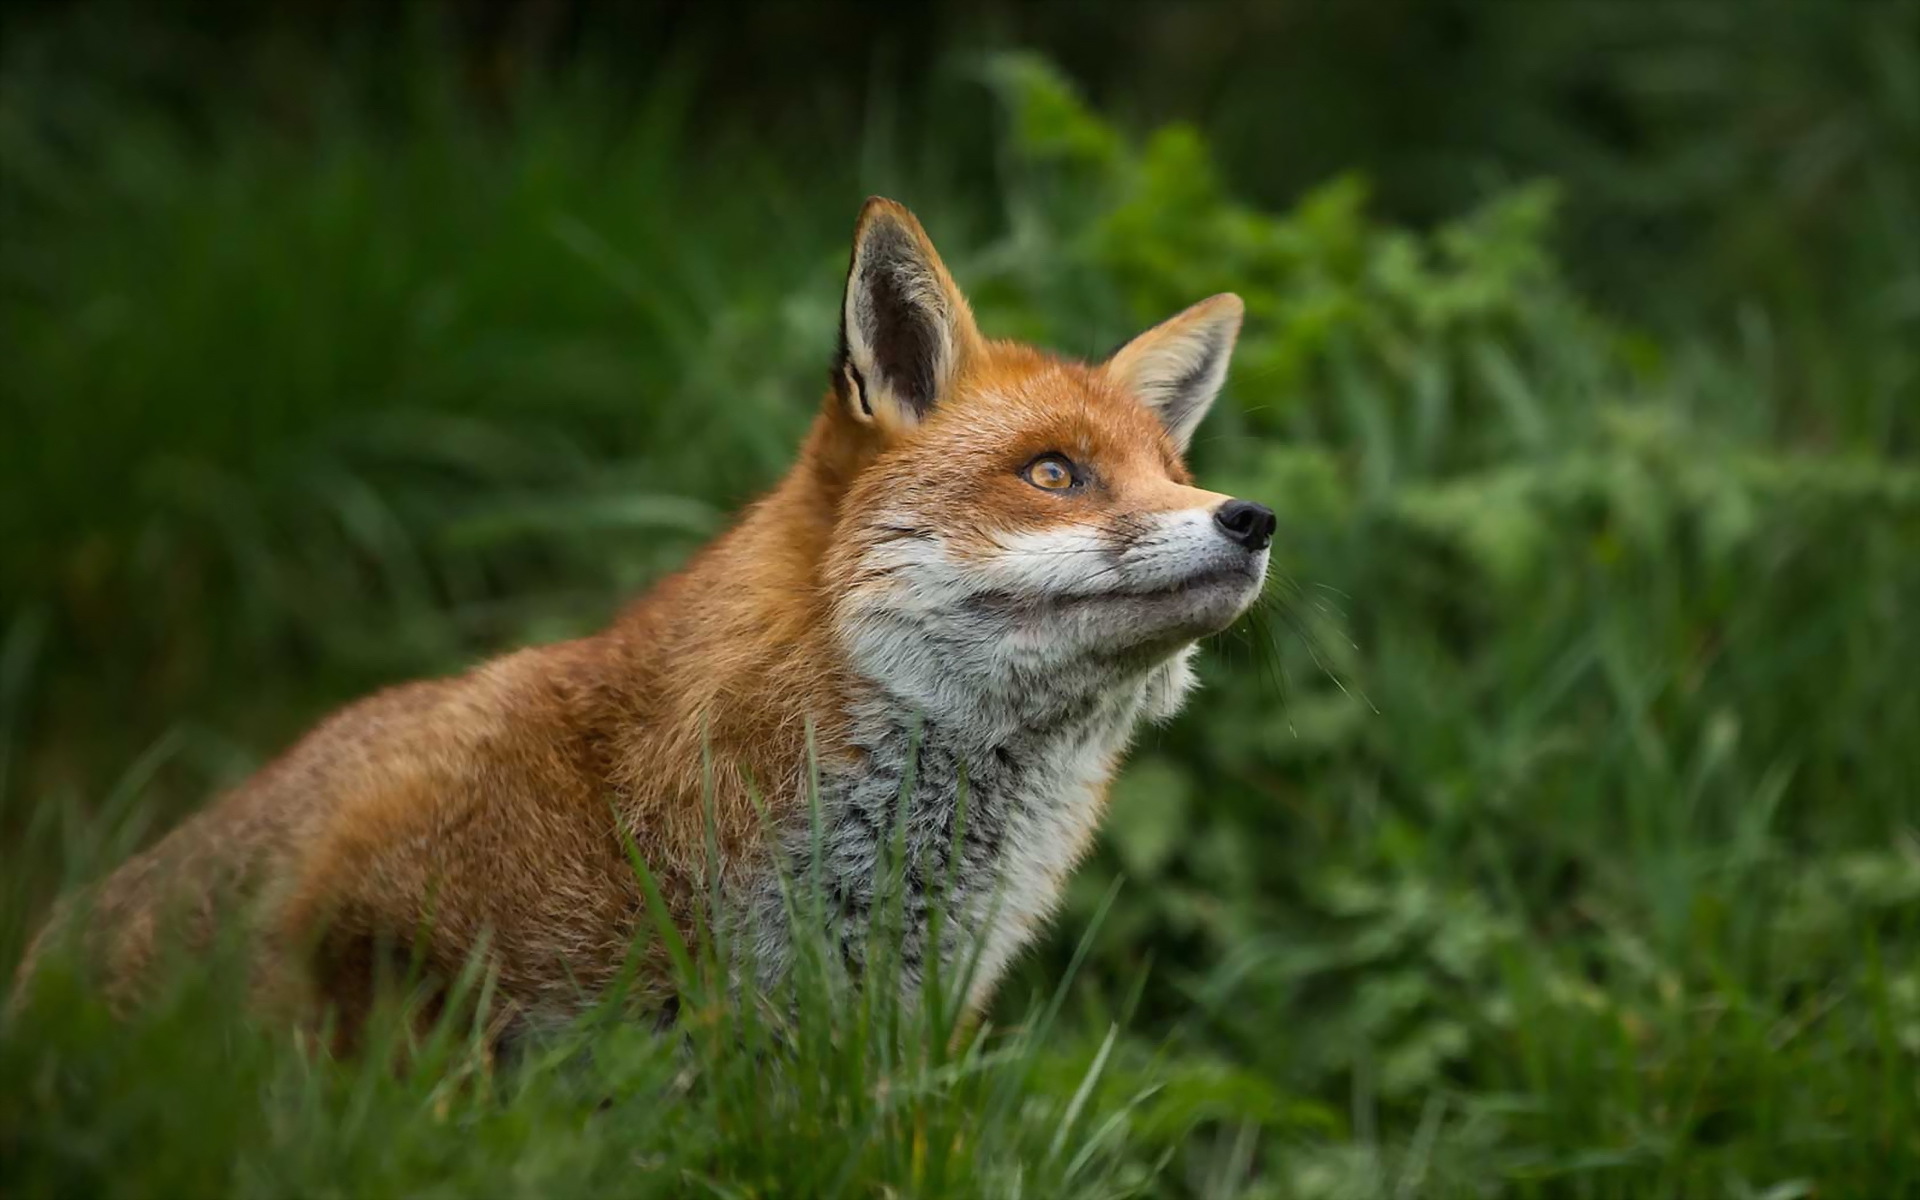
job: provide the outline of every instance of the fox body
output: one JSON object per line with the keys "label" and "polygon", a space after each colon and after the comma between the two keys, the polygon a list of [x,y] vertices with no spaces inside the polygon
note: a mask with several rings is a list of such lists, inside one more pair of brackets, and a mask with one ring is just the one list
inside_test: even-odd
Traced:
{"label": "fox body", "polygon": [[[117,871],[75,914],[112,998],[132,1000],[173,927],[193,943],[240,922],[261,1004],[309,1019],[331,1011],[350,1036],[396,957],[444,981],[476,954],[486,959],[508,1022],[543,1023],[572,1016],[610,984],[636,946],[655,945],[638,970],[643,996],[665,1003],[669,981],[629,854],[642,858],[683,930],[717,893],[764,983],[787,970],[793,937],[780,880],[818,881],[826,936],[857,971],[888,870],[899,872],[904,986],[916,987],[934,957],[977,963],[967,1003],[978,1009],[1012,958],[1040,930],[1096,829],[1109,780],[1138,725],[1173,714],[1189,687],[1196,639],[1230,625],[1260,593],[1274,518],[1264,508],[1193,487],[1181,455],[1224,378],[1243,308],[1230,294],[1200,302],[1092,366],[984,337],[920,224],[900,205],[871,199],[856,229],[831,387],[792,471],[735,525],[594,637],[509,654],[457,678],[397,686],[334,714],[278,759]],[[937,894],[949,914],[936,945],[928,917]]]}

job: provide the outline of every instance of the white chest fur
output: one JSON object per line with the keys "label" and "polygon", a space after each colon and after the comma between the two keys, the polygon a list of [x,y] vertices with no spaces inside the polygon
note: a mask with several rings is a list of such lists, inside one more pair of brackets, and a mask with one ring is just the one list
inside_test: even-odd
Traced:
{"label": "white chest fur", "polygon": [[[1043,712],[1023,704],[1016,713],[977,705],[960,714],[908,717],[897,697],[877,698],[855,715],[852,743],[858,760],[821,778],[817,858],[812,828],[792,832],[786,861],[793,878],[820,880],[828,942],[851,971],[866,969],[873,930],[883,914],[898,911],[902,986],[916,992],[936,959],[948,987],[972,967],[967,999],[981,1005],[1017,954],[1036,937],[1056,908],[1070,873],[1091,845],[1101,815],[1106,787],[1141,719],[1166,715],[1176,706],[1190,679],[1185,653],[1145,674],[1105,679],[1104,685],[1065,703],[1052,696]],[[932,931],[936,906],[945,913],[937,946]],[[784,947],[767,943],[761,945],[782,960]]]}

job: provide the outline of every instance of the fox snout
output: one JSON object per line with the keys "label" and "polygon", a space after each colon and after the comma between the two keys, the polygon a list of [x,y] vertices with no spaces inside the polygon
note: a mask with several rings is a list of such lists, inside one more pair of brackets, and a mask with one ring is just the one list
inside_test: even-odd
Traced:
{"label": "fox snout", "polygon": [[1247,611],[1258,597],[1265,578],[1276,518],[1269,508],[1250,501],[1229,498],[1203,508],[1177,510],[1150,518],[1113,557],[1112,569],[1091,573],[1083,586],[1085,595],[1107,599],[1090,610],[1105,617],[1085,633],[1090,641],[1105,642],[1108,650],[1124,650],[1134,646],[1172,646],[1225,629]]}

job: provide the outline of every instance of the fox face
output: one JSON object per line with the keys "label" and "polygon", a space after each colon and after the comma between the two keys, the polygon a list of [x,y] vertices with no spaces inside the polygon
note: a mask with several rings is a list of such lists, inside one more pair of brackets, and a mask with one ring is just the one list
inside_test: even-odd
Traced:
{"label": "fox face", "polygon": [[1013,724],[1043,721],[1094,693],[1135,682],[1148,689],[1144,716],[1169,716],[1191,680],[1185,664],[1196,638],[1225,629],[1256,600],[1265,576],[1275,517],[1266,508],[1195,487],[1181,456],[1220,388],[1244,309],[1237,296],[1216,296],[1147,331],[1097,366],[1059,360],[1024,345],[986,340],[917,222],[899,206],[874,200],[862,216],[849,277],[835,390],[851,418],[868,427],[879,448],[847,492],[828,565],[837,622],[857,669],[928,714],[990,714]]}

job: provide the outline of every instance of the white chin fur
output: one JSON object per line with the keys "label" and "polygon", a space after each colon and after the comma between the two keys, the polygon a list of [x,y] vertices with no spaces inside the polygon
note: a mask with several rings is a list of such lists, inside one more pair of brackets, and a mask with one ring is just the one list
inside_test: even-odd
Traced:
{"label": "white chin fur", "polygon": [[948,712],[992,698],[1043,708],[1049,701],[1128,684],[1141,688],[1139,716],[1160,721],[1176,712],[1193,681],[1193,641],[1230,623],[1256,599],[1266,568],[1267,552],[1250,556],[1215,529],[1211,510],[1193,508],[1137,519],[1120,532],[1086,524],[1006,536],[986,551],[958,552],[939,538],[896,539],[870,550],[862,564],[869,581],[841,598],[840,619],[859,668],[928,713]]}

